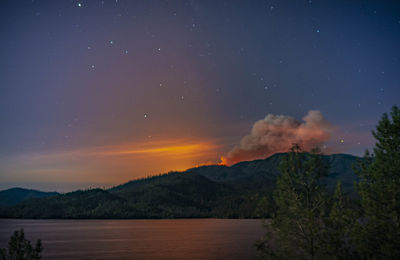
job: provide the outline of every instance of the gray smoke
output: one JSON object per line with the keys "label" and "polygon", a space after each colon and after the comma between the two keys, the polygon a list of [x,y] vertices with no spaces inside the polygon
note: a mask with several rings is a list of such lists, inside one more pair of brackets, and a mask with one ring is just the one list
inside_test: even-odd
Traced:
{"label": "gray smoke", "polygon": [[221,158],[222,164],[231,165],[241,161],[246,161],[265,158],[275,153],[282,152],[287,152],[291,147],[293,143],[297,143],[306,151],[321,145],[328,140],[333,129],[330,123],[325,120],[321,112],[316,110],[310,110],[304,118],[302,122],[290,116],[284,115],[276,115],[268,114],[265,118],[254,123],[250,134],[242,138],[240,144],[234,147],[226,156]]}

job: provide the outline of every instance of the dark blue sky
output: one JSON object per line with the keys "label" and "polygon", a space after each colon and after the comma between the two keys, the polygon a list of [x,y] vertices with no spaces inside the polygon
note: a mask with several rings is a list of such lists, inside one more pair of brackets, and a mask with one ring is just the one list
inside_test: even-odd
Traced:
{"label": "dark blue sky", "polygon": [[[131,179],[169,170],[182,169],[206,162],[216,162],[251,131],[252,124],[270,114],[288,115],[301,120],[309,110],[318,110],[335,128],[326,144],[332,151],[360,154],[374,143],[370,133],[381,116],[400,100],[400,3],[395,1],[134,1],[1,1],[0,6],[0,122],[0,188],[15,186],[65,190],[87,186],[112,185]],[[129,158],[114,155],[127,150],[133,152]]]}

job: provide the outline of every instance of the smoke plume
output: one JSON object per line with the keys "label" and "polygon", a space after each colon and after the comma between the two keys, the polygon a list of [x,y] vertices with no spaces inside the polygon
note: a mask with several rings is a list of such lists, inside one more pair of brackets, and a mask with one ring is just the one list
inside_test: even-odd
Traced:
{"label": "smoke plume", "polygon": [[304,118],[302,122],[290,116],[284,115],[276,115],[268,114],[265,118],[254,123],[250,134],[242,138],[240,144],[234,147],[226,156],[221,158],[222,164],[231,165],[241,161],[246,161],[265,158],[277,152],[287,152],[291,147],[293,143],[298,143],[305,151],[310,150],[316,146],[320,146],[329,139],[332,128],[331,124],[325,120],[321,112],[316,110],[310,110]]}

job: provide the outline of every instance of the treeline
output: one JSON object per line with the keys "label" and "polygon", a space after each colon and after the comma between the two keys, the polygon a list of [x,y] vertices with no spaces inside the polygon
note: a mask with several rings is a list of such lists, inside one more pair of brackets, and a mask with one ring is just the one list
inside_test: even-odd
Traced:
{"label": "treeline", "polygon": [[[44,198],[30,199],[11,206],[0,208],[0,217],[15,218],[63,218],[86,219],[126,219],[169,218],[269,218],[277,211],[272,198],[272,193],[275,188],[277,176],[281,175],[278,168],[281,160],[287,154],[281,153],[265,159],[239,163],[230,167],[224,166],[206,166],[190,169],[184,172],[172,172],[165,174],[132,181],[107,190],[99,189],[90,189],[61,194]],[[353,183],[357,179],[351,167],[358,158],[351,155],[342,154],[322,155],[323,162],[329,164],[329,174],[320,181],[325,184],[329,193],[333,193],[336,185],[337,180],[341,180],[344,191],[354,194]]]}
{"label": "treeline", "polygon": [[259,209],[265,196],[271,196],[263,190],[244,189],[234,184],[227,184],[214,182],[203,176],[196,174],[173,173],[160,177],[153,177],[152,181],[148,179],[133,184],[111,190],[93,189],[81,191],[77,191],[50,197],[27,200],[11,207],[6,207],[0,210],[0,217],[23,218],[40,218],[44,219],[55,218],[91,219],[136,219],[159,218],[206,218],[210,217],[225,218],[244,218],[269,217],[268,213],[261,215]]}
{"label": "treeline", "polygon": [[337,183],[335,194],[329,194],[320,180],[328,174],[328,166],[317,149],[309,154],[304,153],[298,145],[294,145],[291,151],[281,162],[279,175],[272,202],[275,209],[272,220],[264,225],[267,231],[264,238],[256,243],[260,258],[271,259],[400,259],[400,110],[396,105],[390,113],[391,119],[386,113],[382,117],[373,133],[376,140],[376,144],[372,154],[366,151],[364,159],[354,166],[354,170],[360,178],[355,184],[355,188],[358,194],[358,199],[352,201],[342,190],[341,182]]}
{"label": "treeline", "polygon": [[[221,166],[207,166],[190,169],[184,172],[173,172],[158,176],[132,181],[108,190],[98,189],[91,189],[72,192],[44,198],[32,199],[21,202],[17,205],[0,208],[0,217],[17,218],[65,218],[108,219],[169,218],[206,218],[210,217],[221,218],[270,218],[274,213],[276,208],[272,202],[272,194],[279,171],[278,166],[285,154],[276,154],[266,159],[240,163],[231,167]],[[343,180],[343,189],[352,193],[352,184],[356,179],[351,167],[358,157],[342,154],[324,155],[323,161],[330,164],[328,177],[323,178],[322,182],[326,184],[328,191],[332,193],[338,179]]]}

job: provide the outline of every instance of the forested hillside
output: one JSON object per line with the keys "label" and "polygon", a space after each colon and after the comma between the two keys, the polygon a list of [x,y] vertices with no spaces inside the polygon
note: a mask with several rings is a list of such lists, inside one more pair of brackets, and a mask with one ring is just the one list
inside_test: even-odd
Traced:
{"label": "forested hillside", "polygon": [[[107,190],[97,189],[72,192],[44,198],[37,198],[25,200],[15,206],[3,207],[0,212],[0,217],[27,218],[186,218],[199,217],[242,218],[268,217],[274,208],[268,206],[270,202],[271,194],[275,186],[276,178],[279,173],[278,167],[281,159],[285,154],[276,154],[266,159],[239,163],[230,167],[213,165],[193,168],[183,172],[173,172],[148,178],[131,181]],[[351,166],[358,160],[355,156],[343,154],[335,154],[322,157],[329,163],[329,176],[323,180],[331,192],[337,181],[341,180],[345,191],[353,194],[353,184],[356,179]]]}

